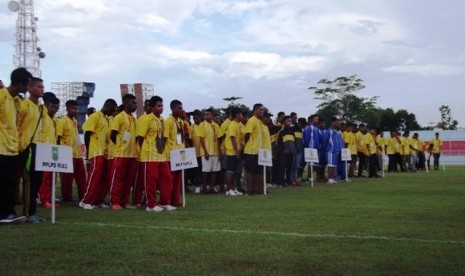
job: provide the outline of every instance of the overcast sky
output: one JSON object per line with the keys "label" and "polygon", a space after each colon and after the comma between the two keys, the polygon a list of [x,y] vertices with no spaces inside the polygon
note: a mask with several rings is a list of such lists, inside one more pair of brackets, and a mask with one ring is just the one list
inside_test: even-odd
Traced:
{"label": "overcast sky", "polygon": [[[48,54],[42,62],[42,75],[49,89],[52,82],[69,81],[96,82],[96,93],[90,104],[98,108],[106,98],[113,97],[119,101],[119,83],[154,83],[156,92],[165,99],[165,115],[172,99],[176,98],[183,101],[186,111],[211,106],[225,107],[226,103],[222,98],[232,96],[243,96],[240,102],[250,106],[260,101],[274,113],[295,111],[304,118],[314,112],[318,103],[307,88],[316,84],[319,79],[356,74],[365,81],[366,89],[359,94],[364,97],[379,96],[378,105],[383,108],[405,109],[415,114],[420,124],[424,126],[440,119],[439,106],[445,104],[452,108],[452,116],[465,126],[465,36],[463,31],[465,2],[460,0],[425,1],[415,0],[353,0],[349,1],[313,0],[228,1],[214,0],[157,1],[151,0],[43,0],[35,2],[35,13],[40,19],[38,23],[39,46]],[[2,0],[0,6],[0,77],[7,85],[11,70],[15,28],[17,14],[7,10],[8,1]]]}

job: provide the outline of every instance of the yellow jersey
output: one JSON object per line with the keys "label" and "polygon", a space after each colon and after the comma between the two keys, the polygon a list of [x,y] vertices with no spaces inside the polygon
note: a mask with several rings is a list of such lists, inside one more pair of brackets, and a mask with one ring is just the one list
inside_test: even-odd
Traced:
{"label": "yellow jersey", "polygon": [[110,137],[111,133],[111,127],[114,117],[112,116],[106,116],[106,118],[108,121],[108,129],[106,137],[107,146],[107,150],[106,154],[107,160],[110,160],[114,158],[114,152],[115,144],[112,142]]}
{"label": "yellow jersey", "polygon": [[116,139],[116,143],[114,148],[113,157],[132,158],[137,158],[136,143],[136,119],[132,115],[127,113],[123,111],[114,117],[111,125],[111,129],[118,132]]}
{"label": "yellow jersey", "polygon": [[0,138],[1,136],[0,145],[0,155],[13,156],[18,155],[19,145],[19,141],[17,123],[17,115],[20,108],[20,98],[16,96],[14,99],[6,88],[2,88],[0,91]]}
{"label": "yellow jersey", "polygon": [[45,143],[45,130],[43,124],[44,117],[48,116],[47,110],[43,105],[39,105],[33,102],[29,99],[21,101],[20,108],[18,115],[19,121],[19,151],[22,152],[28,147],[32,139],[32,143]]}
{"label": "yellow jersey", "polygon": [[234,156],[236,154],[231,138],[234,137],[236,141],[239,152],[240,153],[242,147],[243,141],[242,143],[243,136],[242,132],[243,130],[241,125],[242,124],[235,121],[232,121],[229,125],[227,130],[226,133],[226,137],[224,140],[226,155],[230,156]]}
{"label": "yellow jersey", "polygon": [[441,153],[441,149],[443,145],[443,141],[440,139],[433,138],[430,143],[431,144],[433,145],[432,152],[433,153],[437,154]]}
{"label": "yellow jersey", "polygon": [[58,137],[60,138],[60,145],[63,145],[72,147],[73,154],[73,158],[81,158],[82,156],[80,139],[78,135],[77,123],[76,119],[72,118],[68,116],[64,116],[63,118],[58,121],[56,132]]}
{"label": "yellow jersey", "polygon": [[379,153],[378,152],[378,148],[376,142],[376,137],[368,133],[369,134],[365,136],[365,141],[367,149],[367,151],[369,154],[370,155]]}
{"label": "yellow jersey", "polygon": [[84,132],[91,132],[88,152],[88,158],[91,159],[97,156],[105,156],[107,152],[107,138],[109,127],[109,123],[107,118],[101,111],[97,111],[90,115],[88,119],[84,124],[83,127]]}
{"label": "yellow jersey", "polygon": [[201,145],[200,141],[200,137],[198,135],[200,124],[198,125],[194,123],[195,124],[190,125],[190,129],[189,134],[190,138],[192,141],[193,146],[195,149],[196,153],[196,157],[200,157],[201,156],[200,151]]}
{"label": "yellow jersey", "polygon": [[162,117],[157,117],[152,113],[147,115],[142,119],[141,117],[138,122],[137,132],[137,136],[144,138],[141,148],[140,162],[163,162],[168,160],[166,149],[164,141],[164,121]]}
{"label": "yellow jersey", "polygon": [[244,135],[249,134],[250,134],[249,139],[245,145],[244,152],[245,154],[256,155],[258,154],[259,150],[263,148],[263,126],[262,121],[255,116],[252,116],[247,122],[244,131]]}
{"label": "yellow jersey", "polygon": [[[209,155],[215,156],[219,155],[218,142],[218,138],[220,138],[221,137],[220,128],[215,122],[210,123],[206,121],[202,121],[204,122],[200,123],[199,131],[197,134],[199,137],[204,139],[206,150],[208,151]],[[201,146],[200,151],[201,156],[204,156],[205,154],[203,147],[202,148]]]}
{"label": "yellow jersey", "polygon": [[365,140],[367,136],[367,135],[371,135],[368,133],[364,134],[360,131],[359,131],[355,134],[355,138],[357,145],[357,152],[362,152],[366,155],[368,154],[366,146],[366,142]]}
{"label": "yellow jersey", "polygon": [[173,150],[181,149],[185,148],[185,140],[183,128],[183,120],[179,118],[175,118],[171,115],[169,115],[165,122],[164,130],[164,134],[166,145],[165,145],[169,159],[170,152]]}

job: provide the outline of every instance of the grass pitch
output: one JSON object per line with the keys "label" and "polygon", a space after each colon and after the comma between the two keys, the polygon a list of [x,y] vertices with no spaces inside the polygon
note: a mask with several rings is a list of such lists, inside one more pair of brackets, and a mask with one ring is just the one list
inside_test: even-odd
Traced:
{"label": "grass pitch", "polygon": [[465,275],[465,167],[448,167],[446,171],[391,174],[382,179],[356,179],[352,183],[268,189],[270,195],[249,197],[228,197],[220,195],[187,195],[187,209],[170,212],[155,213],[138,210],[125,210],[118,212],[107,210],[83,210],[75,206],[63,206],[57,209],[57,223],[51,226],[49,210],[40,209],[38,214],[48,219],[46,224],[0,226],[0,270],[2,275],[229,275],[233,274],[254,275]]}

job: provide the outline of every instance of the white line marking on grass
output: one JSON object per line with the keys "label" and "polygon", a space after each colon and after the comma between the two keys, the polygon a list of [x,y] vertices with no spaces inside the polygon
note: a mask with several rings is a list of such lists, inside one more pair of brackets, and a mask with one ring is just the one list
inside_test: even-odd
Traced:
{"label": "white line marking on grass", "polygon": [[175,227],[161,226],[150,226],[117,224],[107,223],[66,223],[60,222],[56,224],[67,225],[77,225],[82,226],[103,227],[124,228],[143,229],[168,230],[179,231],[198,232],[213,233],[221,233],[244,234],[272,235],[277,236],[302,237],[307,238],[322,238],[345,239],[368,240],[400,241],[427,243],[435,243],[450,244],[465,245],[465,241],[443,240],[433,240],[414,238],[408,238],[384,236],[365,235],[337,234],[320,234],[289,232],[258,231],[246,230],[220,229]]}

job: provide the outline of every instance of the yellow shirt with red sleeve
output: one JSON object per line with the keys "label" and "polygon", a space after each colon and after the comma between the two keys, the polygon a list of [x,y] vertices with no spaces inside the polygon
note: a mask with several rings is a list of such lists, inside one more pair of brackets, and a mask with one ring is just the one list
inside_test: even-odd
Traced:
{"label": "yellow shirt with red sleeve", "polygon": [[152,113],[147,115],[143,118],[140,118],[138,122],[137,132],[137,136],[144,139],[141,147],[140,156],[140,162],[164,162],[169,160],[167,155],[166,148],[164,145],[164,121],[162,117],[157,117]]}
{"label": "yellow shirt with red sleeve", "polygon": [[240,153],[243,142],[241,139],[243,139],[243,134],[242,132],[243,130],[240,122],[232,121],[229,125],[226,132],[226,136],[224,140],[225,149],[226,155],[231,156],[237,155],[236,154],[231,138],[234,137],[236,141],[239,152]]}
{"label": "yellow shirt with red sleeve", "polygon": [[196,153],[196,157],[200,157],[201,155],[201,147],[200,138],[198,135],[200,124],[198,125],[194,123],[195,124],[190,125],[190,129],[189,134],[190,138],[192,141],[193,146],[195,149]]}
{"label": "yellow shirt with red sleeve", "polygon": [[63,145],[72,147],[73,158],[82,158],[81,145],[78,134],[77,123],[76,119],[72,118],[68,116],[64,116],[63,118],[58,121],[56,132],[58,137],[60,138],[60,145]]}
{"label": "yellow shirt with red sleeve", "polygon": [[252,116],[247,122],[244,131],[244,135],[250,134],[249,139],[245,145],[244,152],[246,154],[254,155],[258,155],[259,151],[259,150],[263,148],[263,132],[264,130],[262,121],[255,116]]}
{"label": "yellow shirt with red sleeve", "polygon": [[[218,138],[222,136],[220,134],[220,130],[219,125],[214,122],[209,123],[206,120],[201,123],[200,124],[199,131],[197,134],[199,137],[204,139],[205,146],[207,151],[208,151],[209,155],[216,156],[220,155],[219,154],[218,145]],[[205,154],[203,147],[202,148],[201,146],[200,151],[201,156],[204,156]]]}
{"label": "yellow shirt with red sleeve", "polygon": [[88,158],[91,159],[97,156],[105,156],[107,152],[107,138],[109,127],[109,123],[107,117],[100,111],[96,111],[95,113],[91,114],[86,122],[84,123],[83,128],[84,132],[91,132],[88,153]]}
{"label": "yellow shirt with red sleeve", "polygon": [[376,137],[368,133],[367,134],[365,137],[365,141],[367,149],[366,151],[367,151],[369,155],[376,154],[378,153],[378,147],[376,143]]}
{"label": "yellow shirt with red sleeve", "polygon": [[165,121],[164,131],[165,143],[166,150],[168,154],[169,159],[170,151],[185,148],[185,140],[183,128],[183,120],[179,118],[175,118],[170,114]]}
{"label": "yellow shirt with red sleeve", "polygon": [[42,133],[43,137],[43,143],[54,144],[58,143],[57,142],[56,127],[57,123],[55,118],[51,118],[48,114],[44,114],[46,115],[43,115],[43,124],[42,122],[43,129]]}
{"label": "yellow shirt with red sleeve", "polygon": [[20,97],[12,97],[8,90],[6,88],[2,88],[0,92],[0,155],[11,156],[18,155],[19,145],[19,141],[17,125],[17,114],[20,107]]}
{"label": "yellow shirt with red sleeve", "polygon": [[[43,123],[44,116],[48,116],[47,110],[43,105],[39,105],[33,102],[29,99],[21,101],[19,110],[18,115],[19,122],[18,126],[19,140],[19,151],[21,152],[25,150],[29,145],[32,138],[32,143],[44,143],[45,137]],[[40,116],[42,111],[42,117]]]}
{"label": "yellow shirt with red sleeve", "polygon": [[[145,124],[146,124],[147,116],[154,113],[148,113],[150,114],[144,113],[144,114],[137,118],[136,123],[136,138],[140,127]],[[139,144],[136,140],[136,149],[138,161],[140,159],[141,153],[141,148]]]}
{"label": "yellow shirt with red sleeve", "polygon": [[111,141],[110,137],[111,133],[111,128],[114,117],[112,116],[106,116],[106,118],[108,122],[108,129],[106,137],[107,147],[106,156],[108,161],[109,160],[114,159],[114,150],[115,144]]}
{"label": "yellow shirt with red sleeve", "polygon": [[433,145],[432,149],[432,153],[437,154],[441,153],[441,149],[443,145],[443,141],[441,139],[437,138],[433,138],[430,143],[431,144]]}
{"label": "yellow shirt with red sleeve", "polygon": [[111,125],[111,129],[118,132],[116,139],[116,143],[114,148],[113,157],[130,158],[137,158],[136,143],[136,119],[132,115],[127,113],[123,111],[114,117]]}

